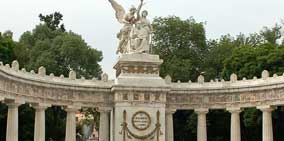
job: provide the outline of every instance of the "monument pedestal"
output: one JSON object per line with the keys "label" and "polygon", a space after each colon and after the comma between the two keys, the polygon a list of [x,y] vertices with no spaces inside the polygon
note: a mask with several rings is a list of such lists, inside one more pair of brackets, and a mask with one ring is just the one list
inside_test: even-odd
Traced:
{"label": "monument pedestal", "polygon": [[115,66],[117,76],[114,87],[112,89],[114,96],[114,109],[111,122],[114,130],[112,132],[113,137],[112,138],[113,141],[165,141],[165,120],[166,94],[168,93],[169,89],[165,82],[159,75],[159,67],[163,61],[159,57],[158,55],[141,54],[124,54],[119,57],[118,61]]}

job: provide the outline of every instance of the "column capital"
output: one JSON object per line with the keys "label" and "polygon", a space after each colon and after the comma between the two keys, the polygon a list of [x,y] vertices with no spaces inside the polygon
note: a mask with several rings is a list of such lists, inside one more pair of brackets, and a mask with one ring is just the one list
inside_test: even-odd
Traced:
{"label": "column capital", "polygon": [[209,111],[209,109],[205,108],[199,108],[194,110],[196,114],[197,112],[198,116],[200,114],[207,114]]}
{"label": "column capital", "polygon": [[21,105],[26,103],[25,102],[21,100],[6,100],[5,103],[9,108],[17,108]]}
{"label": "column capital", "polygon": [[176,111],[176,109],[168,108],[165,110],[166,114],[174,114]]}
{"label": "column capital", "polygon": [[71,105],[66,106],[64,109],[66,112],[77,112],[80,108],[81,110],[81,106]]}
{"label": "column capital", "polygon": [[258,106],[257,109],[261,110],[263,112],[271,112],[276,109],[274,108],[276,107],[274,107],[267,105],[269,106]]}
{"label": "column capital", "polygon": [[238,107],[233,107],[225,109],[231,113],[240,113],[244,110],[242,108]]}
{"label": "column capital", "polygon": [[100,113],[110,113],[113,109],[113,107],[100,107],[96,109],[98,110],[97,111]]}
{"label": "column capital", "polygon": [[32,104],[32,107],[37,110],[45,110],[50,107],[51,107],[51,104],[48,104],[38,103],[36,104]]}

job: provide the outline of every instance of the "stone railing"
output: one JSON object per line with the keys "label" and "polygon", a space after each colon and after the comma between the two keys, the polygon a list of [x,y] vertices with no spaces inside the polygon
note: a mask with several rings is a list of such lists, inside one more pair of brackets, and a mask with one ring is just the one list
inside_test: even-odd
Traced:
{"label": "stone railing", "polygon": [[[231,80],[229,81],[213,82],[215,81],[208,82],[204,82],[204,76],[199,76],[197,83],[188,82],[190,83],[172,83],[169,75],[166,79],[166,83],[170,85],[170,91],[167,95],[167,105],[168,109],[175,109],[194,110],[198,116],[197,137],[197,141],[207,141],[206,115],[210,109],[225,109],[231,113],[231,141],[241,141],[240,114],[243,108],[251,107],[255,107],[263,112],[263,124],[262,128],[263,132],[263,141],[273,141],[272,115],[271,114],[276,106],[280,106],[284,104],[284,76],[278,76],[274,73],[273,77],[269,77],[269,72],[264,70],[261,78],[254,77],[254,79],[250,80],[245,79],[237,81],[237,75],[233,74],[231,76]],[[167,114],[165,119],[172,119],[172,114]],[[172,120],[166,123],[169,127],[173,125]],[[170,140],[173,141],[173,137],[169,136]]]}
{"label": "stone railing", "polygon": [[169,83],[171,91],[167,96],[167,103],[169,107],[179,109],[193,109],[203,107],[201,108],[216,109],[224,109],[228,107],[254,107],[258,106],[267,105],[275,106],[284,104],[284,76],[273,75],[273,77],[269,77],[269,72],[265,70],[262,74],[262,78],[256,78],[249,80],[244,79],[242,80],[237,80],[237,76],[234,74],[231,75],[231,80],[229,81],[213,82],[215,81],[208,82],[204,82],[203,76],[200,76],[197,83]]}
{"label": "stone railing", "polygon": [[74,71],[70,71],[68,79],[61,75],[60,77],[56,77],[52,74],[48,75],[45,74],[46,71],[44,67],[40,67],[37,74],[33,71],[28,72],[24,69],[19,70],[18,63],[14,61],[11,68],[8,64],[4,66],[2,64],[0,67],[0,96],[6,99],[17,100],[19,99],[28,103],[42,103],[54,105],[60,105],[65,106],[74,104],[83,107],[103,106],[107,106],[112,104],[113,99],[111,93],[111,88],[113,84],[113,81],[109,81],[106,74],[103,74],[103,80],[94,80],[76,79],[76,74]]}
{"label": "stone railing", "polygon": [[[165,103],[166,109],[165,122],[166,120],[166,140],[173,141],[173,122],[172,115],[177,110],[195,110],[198,115],[198,141],[206,141],[206,113],[211,109],[226,109],[232,114],[231,119],[231,129],[232,141],[240,141],[240,135],[239,114],[243,108],[250,107],[256,107],[263,112],[263,124],[265,125],[263,129],[263,134],[265,141],[270,141],[272,137],[271,113],[274,106],[284,105],[284,76],[273,75],[273,77],[269,77],[269,71],[263,71],[261,78],[255,78],[251,80],[238,80],[236,75],[232,73],[230,81],[212,82],[204,82],[204,77],[199,75],[198,82],[194,83],[190,82],[186,83],[172,83],[170,77],[166,77],[162,83],[155,78],[151,80],[156,82],[150,82],[149,77],[144,80],[139,74],[139,81],[131,80],[137,84],[128,84],[128,76],[122,79],[122,83],[118,84],[114,81],[110,81],[105,73],[102,76],[102,80],[87,80],[83,78],[77,79],[75,71],[70,71],[68,79],[62,75],[57,77],[52,74],[46,76],[46,68],[40,67],[37,72],[33,71],[28,72],[24,69],[20,69],[18,61],[14,61],[11,66],[8,64],[4,65],[0,62],[0,100],[8,105],[7,137],[7,141],[18,141],[18,106],[25,103],[31,104],[36,109],[35,128],[35,141],[43,141],[45,137],[45,127],[44,123],[45,119],[45,109],[51,106],[63,106],[67,113],[66,141],[75,141],[75,111],[84,107],[90,107],[97,108],[101,115],[100,125],[101,129],[100,136],[100,140],[109,141],[110,135],[109,130],[110,126],[109,121],[110,117],[110,113],[114,107],[115,102],[123,102],[133,100],[130,102],[151,103],[156,102]],[[136,75],[132,73],[129,78],[133,79]],[[161,94],[161,98],[157,97],[157,93]],[[146,71],[140,71],[138,72],[150,73]],[[152,77],[158,77],[156,73]]]}
{"label": "stone railing", "polygon": [[[102,80],[95,80],[76,79],[76,74],[74,71],[70,71],[68,79],[62,75],[57,77],[52,74],[46,76],[46,71],[44,67],[40,67],[37,74],[33,70],[28,72],[24,69],[19,70],[19,65],[17,61],[14,61],[11,65],[7,64],[5,66],[0,62],[0,102],[3,102],[8,105],[8,116],[6,136],[6,141],[18,141],[18,107],[25,103],[29,104],[36,110],[35,119],[34,141],[45,141],[45,109],[52,106],[60,106],[64,108],[67,113],[66,128],[66,141],[75,141],[75,131],[76,127],[75,116],[76,111],[84,107],[99,108],[104,113],[108,113],[111,111],[103,109],[111,109],[113,106],[113,96],[111,93],[111,88],[114,82],[108,80],[108,76],[105,74],[102,75]],[[102,124],[103,124],[107,121],[101,120]]]}

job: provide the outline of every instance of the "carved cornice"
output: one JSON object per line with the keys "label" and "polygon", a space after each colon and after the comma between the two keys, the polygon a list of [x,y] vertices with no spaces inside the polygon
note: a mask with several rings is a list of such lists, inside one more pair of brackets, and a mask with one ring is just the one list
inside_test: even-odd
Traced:
{"label": "carved cornice", "polygon": [[[15,100],[19,99],[27,103],[40,103],[54,105],[65,106],[77,104],[82,107],[112,107],[114,102],[153,102],[166,104],[167,108],[177,109],[195,109],[200,107],[204,107],[210,109],[225,109],[228,107],[241,107],[239,108],[262,106],[266,105],[275,106],[284,104],[284,76],[277,76],[269,77],[269,71],[263,71],[262,78],[249,80],[237,80],[237,76],[233,74],[230,81],[212,82],[204,82],[200,79],[198,83],[172,83],[170,78],[164,80],[157,76],[148,76],[143,79],[143,77],[130,76],[120,77],[122,83],[116,83],[108,80],[108,77],[105,73],[103,81],[94,80],[76,79],[75,72],[70,72],[69,78],[55,77],[54,75],[46,76],[46,71],[44,67],[40,67],[37,75],[34,71],[28,72],[25,69],[19,70],[19,64],[14,61],[12,65],[0,65],[0,101]],[[156,60],[157,65],[162,62],[153,56],[148,61]],[[131,79],[131,83],[127,81]],[[135,86],[132,82],[136,82]]]}

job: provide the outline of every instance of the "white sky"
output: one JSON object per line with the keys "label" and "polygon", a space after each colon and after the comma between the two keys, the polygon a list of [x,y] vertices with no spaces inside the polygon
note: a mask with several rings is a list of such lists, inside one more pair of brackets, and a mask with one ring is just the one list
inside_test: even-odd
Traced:
{"label": "white sky", "polygon": [[[112,69],[117,57],[115,53],[118,41],[115,35],[119,31],[121,26],[116,20],[114,16],[114,12],[109,3],[108,0],[0,0],[0,33],[11,29],[14,33],[14,38],[17,40],[22,33],[28,30],[32,30],[39,22],[38,13],[49,14],[59,10],[64,16],[64,22],[66,29],[82,35],[88,44],[97,49],[103,51],[103,55],[104,59],[101,63],[103,70],[109,74],[111,78],[114,78],[114,70]],[[262,29],[263,26],[271,26],[284,19],[284,0],[145,0],[147,3],[144,8],[148,10],[151,19],[156,16],[162,16],[175,15],[185,19],[192,16],[198,21],[207,23],[206,26],[207,38],[217,38],[225,34],[237,35],[241,32],[246,34],[256,32]],[[140,0],[116,0],[128,9],[132,5],[137,5]]]}

